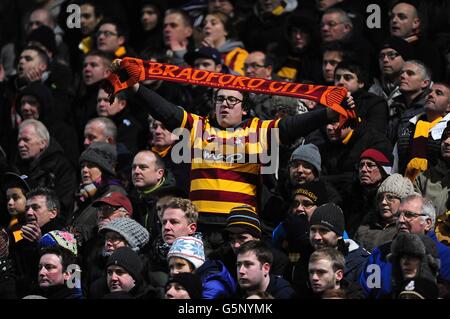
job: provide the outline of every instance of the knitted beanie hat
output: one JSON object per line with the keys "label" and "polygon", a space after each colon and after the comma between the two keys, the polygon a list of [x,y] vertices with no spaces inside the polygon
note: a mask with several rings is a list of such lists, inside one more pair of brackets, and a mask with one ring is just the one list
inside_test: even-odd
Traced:
{"label": "knitted beanie hat", "polygon": [[259,217],[256,212],[254,208],[248,205],[243,205],[231,209],[229,216],[227,219],[227,224],[224,231],[226,237],[229,233],[240,234],[244,233],[248,233],[256,238],[261,238],[262,231],[261,230],[261,225]]}
{"label": "knitted beanie hat", "polygon": [[299,146],[293,151],[290,161],[299,160],[306,162],[310,164],[316,169],[317,177],[320,175],[321,171],[321,156],[319,150],[317,146],[313,144],[304,144]]}
{"label": "knitted beanie hat", "polygon": [[205,261],[205,257],[203,241],[199,239],[192,236],[181,236],[176,239],[173,243],[171,247],[167,256],[167,261],[172,257],[177,257],[185,259],[191,263],[197,270]]}
{"label": "knitted beanie hat", "polygon": [[44,46],[45,48],[54,54],[56,54],[57,50],[57,47],[55,35],[54,31],[49,27],[45,25],[42,25],[37,28],[31,31],[27,37],[26,36],[26,41],[27,43],[32,42],[37,42]]}
{"label": "knitted beanie hat", "polygon": [[320,225],[325,227],[336,233],[338,236],[342,236],[344,232],[345,223],[343,211],[340,207],[333,203],[327,203],[317,208],[312,215],[310,221],[310,226],[315,225]]}
{"label": "knitted beanie hat", "polygon": [[367,158],[373,161],[388,175],[390,175],[392,170],[392,154],[388,154],[384,153],[380,150],[372,148],[369,148],[364,151],[360,154],[360,159]]}
{"label": "knitted beanie hat", "polygon": [[381,51],[382,49],[389,48],[394,50],[399,54],[401,55],[404,61],[410,60],[414,58],[414,49],[410,43],[409,43],[405,40],[399,37],[392,36],[384,40],[379,50]]}
{"label": "knitted beanie hat", "polygon": [[115,174],[115,168],[117,161],[117,155],[116,148],[112,145],[108,143],[104,142],[94,142],[82,153],[79,160],[80,164],[84,162],[87,162],[95,164],[100,168],[106,172],[114,176]]}
{"label": "knitted beanie hat", "polygon": [[328,202],[328,194],[323,181],[316,180],[302,184],[294,191],[294,195],[303,195],[307,197],[317,206],[323,205],[323,204]]}
{"label": "knitted beanie hat", "polygon": [[202,294],[203,288],[201,278],[197,274],[191,273],[179,273],[171,277],[166,285],[166,291],[169,284],[173,283],[177,283],[181,285],[188,293],[191,299],[202,299]]}
{"label": "knitted beanie hat", "polygon": [[404,177],[397,173],[386,178],[382,183],[378,189],[377,194],[378,196],[382,193],[390,193],[400,198],[401,199],[405,197],[414,193],[414,187],[410,179]]}
{"label": "knitted beanie hat", "polygon": [[141,259],[136,252],[129,247],[121,247],[113,251],[115,252],[108,258],[106,266],[106,271],[110,265],[116,265],[121,267],[125,269],[133,278],[136,282],[140,282],[142,279],[141,273],[143,266]]}
{"label": "knitted beanie hat", "polygon": [[39,242],[39,248],[52,247],[61,247],[71,252],[75,256],[77,256],[77,241],[73,234],[65,231],[58,230],[54,230],[49,232],[42,236]]}
{"label": "knitted beanie hat", "polygon": [[121,235],[132,249],[137,252],[149,242],[150,236],[148,231],[144,227],[134,220],[130,218],[123,217],[121,218],[114,219],[104,225],[99,229],[99,233],[104,234],[109,231],[113,231]]}

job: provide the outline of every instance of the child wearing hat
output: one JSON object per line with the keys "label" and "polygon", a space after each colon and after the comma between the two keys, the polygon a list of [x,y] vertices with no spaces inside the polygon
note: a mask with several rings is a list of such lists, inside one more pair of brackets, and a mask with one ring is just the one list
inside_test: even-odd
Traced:
{"label": "child wearing hat", "polygon": [[169,266],[170,276],[181,273],[196,273],[201,279],[203,288],[202,299],[215,299],[230,298],[235,294],[236,288],[236,282],[221,261],[208,259],[205,258],[203,242],[198,238],[191,236],[183,236],[177,238],[173,243],[167,256]]}

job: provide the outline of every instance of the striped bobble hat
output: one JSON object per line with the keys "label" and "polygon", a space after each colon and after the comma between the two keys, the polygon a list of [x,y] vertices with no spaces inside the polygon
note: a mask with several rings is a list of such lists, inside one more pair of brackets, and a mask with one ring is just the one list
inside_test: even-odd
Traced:
{"label": "striped bobble hat", "polygon": [[251,235],[256,238],[261,238],[261,224],[258,216],[255,210],[252,206],[246,205],[231,208],[229,216],[227,219],[227,224],[225,230],[226,233],[231,233],[238,234],[247,233]]}

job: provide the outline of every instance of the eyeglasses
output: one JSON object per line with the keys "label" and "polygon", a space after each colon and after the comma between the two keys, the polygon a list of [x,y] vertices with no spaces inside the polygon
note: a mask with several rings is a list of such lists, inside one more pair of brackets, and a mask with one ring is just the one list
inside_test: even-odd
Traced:
{"label": "eyeglasses", "polygon": [[117,36],[118,34],[119,33],[115,33],[111,31],[97,31],[96,33],[96,37],[98,37],[103,34],[104,35],[106,36],[104,37]]}
{"label": "eyeglasses", "polygon": [[215,100],[215,104],[218,105],[222,105],[225,100],[227,105],[230,108],[234,108],[235,105],[243,101],[233,96],[224,97],[226,96],[216,96]]}
{"label": "eyeglasses", "polygon": [[392,203],[396,200],[400,200],[401,199],[397,196],[390,194],[380,194],[377,196],[377,200],[380,202],[383,202],[381,201],[386,200],[387,203]]}
{"label": "eyeglasses", "polygon": [[382,60],[387,56],[389,60],[392,60],[399,56],[400,56],[400,54],[396,52],[392,51],[385,53],[380,53],[379,56],[379,60]]}
{"label": "eyeglasses", "polygon": [[372,171],[377,168],[377,164],[372,163],[368,162],[360,162],[358,167],[360,170],[364,168],[366,166],[368,171]]}
{"label": "eyeglasses", "polygon": [[293,208],[296,208],[300,206],[301,205],[305,208],[307,209],[310,208],[316,204],[310,201],[302,200],[304,201],[298,200],[294,200],[293,203]]}
{"label": "eyeglasses", "polygon": [[244,69],[250,69],[248,68],[255,69],[267,67],[265,65],[261,65],[256,63],[250,63],[248,64],[244,63]]}
{"label": "eyeglasses", "polygon": [[339,22],[332,21],[325,23],[321,23],[320,26],[322,28],[325,26],[327,26],[331,28],[335,27],[340,24],[343,24],[343,22]]}
{"label": "eyeglasses", "polygon": [[427,216],[427,214],[421,214],[408,211],[399,211],[393,215],[395,216],[393,217],[400,218],[401,215],[403,215],[406,220],[411,220],[418,217],[423,216]]}

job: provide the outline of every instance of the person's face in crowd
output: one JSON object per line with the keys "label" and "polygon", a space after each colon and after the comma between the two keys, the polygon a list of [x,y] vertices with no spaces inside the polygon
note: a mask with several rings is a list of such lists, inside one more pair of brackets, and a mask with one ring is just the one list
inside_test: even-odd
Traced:
{"label": "person's face in crowd", "polygon": [[260,7],[261,7],[264,12],[270,12],[274,9],[281,4],[281,0],[259,0]]}
{"label": "person's face in crowd", "polygon": [[400,198],[391,193],[383,192],[384,193],[380,193],[377,197],[377,203],[379,211],[379,213],[383,221],[387,223],[391,223],[395,220],[395,216],[394,216],[397,212],[399,208],[400,204]]}
{"label": "person's face in crowd", "polygon": [[183,286],[178,283],[174,282],[171,283],[166,286],[165,299],[191,299],[188,292],[187,292]]}
{"label": "person's face in crowd", "polygon": [[94,121],[86,125],[84,132],[84,147],[86,148],[94,142],[106,142],[110,143],[111,142],[105,135],[105,127],[103,123],[98,121]]}
{"label": "person's face in crowd", "polygon": [[247,252],[242,254],[238,254],[236,263],[237,267],[237,277],[239,286],[244,290],[259,290],[264,280],[269,274],[270,268],[270,264],[266,263],[262,264],[257,258],[256,254],[252,251]]}
{"label": "person's face in crowd", "polygon": [[431,86],[431,91],[428,95],[426,99],[424,107],[426,111],[431,111],[441,115],[445,115],[446,113],[450,111],[450,89],[444,85],[437,83]]}
{"label": "person's face in crowd", "polygon": [[291,31],[291,42],[293,47],[300,50],[305,48],[309,45],[310,39],[310,34],[299,28],[294,27]]}
{"label": "person's face in crowd", "polygon": [[412,35],[417,32],[420,25],[420,21],[417,15],[416,9],[412,5],[405,3],[400,3],[394,6],[390,15],[390,32],[391,36],[395,36],[399,37],[406,38]]}
{"label": "person's face in crowd", "polygon": [[111,105],[109,102],[108,94],[103,89],[99,89],[99,90],[97,98],[97,112],[98,116],[111,117],[120,112],[126,107],[126,101],[118,99],[119,98],[115,97],[114,101]]}
{"label": "person's face in crowd", "polygon": [[39,137],[34,126],[32,125],[26,125],[23,129],[19,131],[18,138],[18,145],[19,155],[21,159],[26,160],[35,159],[46,149],[47,145],[46,141]]}
{"label": "person's face in crowd", "polygon": [[70,277],[70,273],[63,271],[63,267],[61,257],[51,253],[42,255],[39,261],[38,274],[38,281],[39,287],[43,288],[47,288],[52,286],[63,285]]}
{"label": "person's face in crowd", "polygon": [[157,10],[154,6],[150,5],[146,5],[142,7],[141,12],[141,18],[140,16],[141,25],[144,31],[149,31],[153,30],[156,26],[158,22],[158,15]]}
{"label": "person's face in crowd", "polygon": [[228,33],[225,29],[225,27],[222,22],[216,15],[208,14],[205,19],[202,31],[203,36],[209,40],[214,44],[220,47],[226,40]]}
{"label": "person's face in crowd", "polygon": [[192,271],[192,267],[189,262],[186,259],[177,257],[171,257],[168,262],[170,274],[170,276],[172,276],[179,273],[187,273],[185,272],[191,273]]}
{"label": "person's face in crowd", "polygon": [[[125,217],[129,217],[125,209],[121,207],[116,207],[108,204],[104,203],[98,207],[97,212],[97,226],[100,227],[108,223],[113,220]],[[116,249],[123,246],[121,241],[126,245],[125,239],[121,237],[118,233],[113,232],[110,235],[110,242],[108,247],[114,246]],[[105,239],[108,239],[108,234],[106,234]],[[105,249],[106,247],[106,241],[105,243]]]}
{"label": "person's face in crowd", "polygon": [[185,25],[181,15],[176,13],[167,15],[164,19],[164,41],[167,47],[174,43],[180,43],[178,44],[186,43],[187,39],[192,35],[192,27]]}
{"label": "person's face in crowd", "polygon": [[401,55],[393,49],[389,48],[385,48],[380,51],[379,58],[379,67],[382,74],[388,76],[395,76],[399,75],[405,62]]}
{"label": "person's face in crowd", "polygon": [[357,91],[363,87],[364,85],[365,84],[360,82],[358,76],[354,73],[348,70],[344,69],[339,69],[335,70],[334,80],[335,86],[341,87],[345,87],[350,93],[353,93]]}
{"label": "person's face in crowd", "polygon": [[300,160],[294,160],[289,163],[290,180],[292,185],[304,184],[304,183],[313,181],[316,177],[314,173],[314,167],[310,163]]}
{"label": "person's face in crowd", "polygon": [[220,64],[216,65],[215,61],[213,59],[205,58],[201,57],[203,58],[199,58],[195,59],[194,63],[194,67],[201,70],[204,70],[212,72],[220,72],[222,67],[222,65]]}
{"label": "person's face in crowd", "polygon": [[56,210],[49,210],[47,204],[46,196],[42,195],[38,195],[32,197],[26,201],[26,216],[27,220],[30,220],[36,218],[37,224],[41,227],[47,224],[50,220],[54,219],[57,215]]}
{"label": "person's face in crowd", "polygon": [[344,1],[342,0],[316,0],[316,6],[319,11],[324,11],[329,8],[340,2]]}
{"label": "person's face in crowd", "polygon": [[152,136],[151,145],[158,148],[163,148],[173,144],[178,140],[177,136],[168,131],[162,123],[162,122],[156,120],[152,120],[152,124],[150,127],[150,132]]}
{"label": "person's face in crowd", "polygon": [[94,84],[104,79],[109,75],[110,71],[108,67],[101,57],[93,55],[88,55],[90,56],[85,57],[83,65],[83,80],[85,84],[89,86]]}
{"label": "person's face in crowd", "polygon": [[93,32],[100,21],[102,17],[97,17],[95,14],[95,10],[93,6],[89,4],[83,4],[80,6],[80,10],[81,14],[80,19],[81,32],[85,37]]}
{"label": "person's face in crowd", "polygon": [[178,208],[168,208],[163,211],[162,217],[162,228],[163,238],[166,243],[171,245],[175,239],[181,236],[188,236],[194,234],[196,227],[196,223],[190,223],[186,217],[185,212]]}
{"label": "person's face in crowd", "polygon": [[245,75],[252,78],[256,78],[271,79],[272,70],[272,66],[266,66],[265,61],[265,53],[258,51],[249,54],[246,60],[244,65]]}
{"label": "person's face in crowd", "polygon": [[341,130],[339,127],[339,122],[335,122],[326,125],[326,133],[329,140],[329,141],[334,142],[338,141],[341,137]]}
{"label": "person's face in crowd", "polygon": [[292,206],[292,213],[296,215],[306,215],[309,221],[312,215],[317,207],[311,199],[304,195],[299,194],[294,197],[294,198]]}
{"label": "person's face in crowd", "polygon": [[337,65],[337,64],[343,60],[342,55],[340,52],[336,51],[325,51],[323,55],[322,66],[322,73],[325,81],[330,83],[334,81],[334,72]]}
{"label": "person's face in crowd", "polygon": [[96,35],[97,48],[102,51],[106,52],[110,52],[114,53],[118,49],[125,43],[125,37],[118,34],[118,31],[115,25],[110,23],[106,23],[101,25]]}
{"label": "person's face in crowd", "polygon": [[26,198],[24,193],[22,189],[17,187],[11,187],[6,190],[7,209],[10,216],[17,216],[25,213],[26,202]]}
{"label": "person's face in crowd", "polygon": [[105,235],[105,241],[104,248],[105,252],[111,253],[118,249],[118,248],[127,246],[126,240],[119,234],[116,232],[112,231],[108,231]]}
{"label": "person's face in crowd", "polygon": [[174,196],[172,195],[166,195],[159,198],[156,203],[156,210],[158,215],[159,221],[163,222],[162,221],[162,214],[165,209],[172,198],[174,198]]}
{"label": "person's face in crowd", "polygon": [[337,234],[326,227],[319,225],[310,225],[310,242],[315,250],[326,247],[330,247],[333,248],[337,246],[338,241],[341,237],[337,235]]}
{"label": "person's face in crowd", "polygon": [[234,12],[234,8],[232,3],[228,0],[209,0],[208,3],[208,10],[209,12],[214,11],[220,11],[230,15]]}
{"label": "person's face in crowd", "polygon": [[420,269],[421,259],[415,256],[405,255],[403,255],[400,259],[400,266],[402,274],[404,280],[410,279],[414,279],[418,273]]}
{"label": "person's face in crowd", "polygon": [[397,213],[398,217],[397,222],[397,231],[400,232],[410,233],[417,234],[423,234],[431,229],[432,223],[431,219],[425,216],[422,212],[422,203],[420,199],[413,199],[406,202],[401,203],[399,209]]}
{"label": "person's face in crowd", "polygon": [[322,294],[328,290],[332,290],[338,288],[338,283],[342,280],[343,276],[343,270],[334,271],[333,266],[333,262],[328,259],[320,259],[314,262],[309,263],[308,267],[309,271],[309,279],[313,292],[317,294]]}
{"label": "person's face in crowd", "polygon": [[415,64],[406,62],[403,67],[401,72],[399,90],[403,93],[412,93],[419,92],[425,89],[429,84],[430,80],[425,80],[425,76],[420,68]]}
{"label": "person's face in crowd", "polygon": [[149,152],[140,152],[134,157],[132,165],[132,172],[131,170],[132,177],[132,181],[134,186],[139,189],[143,189],[155,186],[160,181],[164,174],[164,170],[156,167],[156,159],[154,154]]}
{"label": "person's face in crowd", "polygon": [[341,15],[338,13],[327,13],[322,16],[321,23],[321,34],[323,42],[328,42],[340,40],[344,38],[351,30],[351,27],[347,24],[341,22]]}
{"label": "person's face in crowd", "polygon": [[101,170],[96,164],[88,162],[84,162],[82,163],[81,164],[81,180],[83,185],[85,185],[93,183],[101,178],[102,174]]}
{"label": "person's face in crowd", "polygon": [[20,112],[22,116],[23,120],[32,119],[38,120],[40,115],[39,112],[39,102],[34,96],[28,95],[26,95],[21,98],[20,103]]}
{"label": "person's face in crowd", "polygon": [[107,284],[110,292],[129,292],[135,285],[135,281],[128,271],[123,268],[123,267],[115,265],[110,265],[107,269]]}
{"label": "person's face in crowd", "polygon": [[24,78],[29,72],[33,71],[44,72],[47,68],[46,64],[42,60],[37,51],[30,49],[25,49],[20,55],[17,69],[17,73],[19,78]]}
{"label": "person's face in crowd", "polygon": [[240,246],[246,242],[253,240],[260,240],[257,238],[252,236],[251,234],[247,233],[229,233],[228,237],[229,243],[234,253],[237,254],[237,251]]}
{"label": "person's face in crowd", "polygon": [[28,23],[27,28],[27,32],[28,34],[32,32],[34,30],[43,25],[50,27],[52,29],[54,28],[54,24],[52,23],[51,18],[48,11],[46,10],[41,9],[37,9],[32,12],[30,16],[30,20]]}
{"label": "person's face in crowd", "polygon": [[224,128],[232,127],[242,122],[242,117],[248,113],[243,110],[243,96],[241,92],[237,91],[224,89],[220,89],[217,93],[215,100],[215,111],[218,124]]}
{"label": "person's face in crowd", "polygon": [[441,153],[443,158],[447,161],[449,161],[450,159],[450,134],[446,134],[448,135],[442,137],[441,146]]}
{"label": "person's face in crowd", "polygon": [[366,186],[367,186],[375,185],[381,182],[382,178],[381,171],[377,164],[372,160],[367,158],[364,158],[360,160],[358,170],[359,174],[359,178],[361,185]]}

